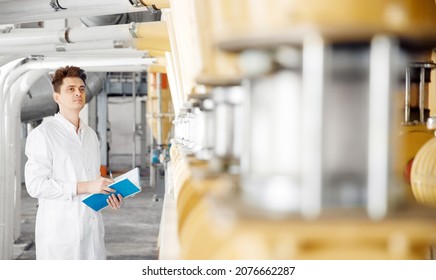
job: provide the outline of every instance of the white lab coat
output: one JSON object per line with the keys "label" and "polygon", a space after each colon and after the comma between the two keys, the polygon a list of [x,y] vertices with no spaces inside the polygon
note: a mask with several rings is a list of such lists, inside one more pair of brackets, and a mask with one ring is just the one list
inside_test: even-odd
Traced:
{"label": "white lab coat", "polygon": [[105,259],[106,255],[104,243],[104,227],[101,212],[96,212],[84,204],[81,200],[88,195],[76,195],[76,182],[94,180],[100,177],[100,156],[98,139],[94,131],[88,126],[80,122],[79,133],[76,133],[76,127],[61,115],[57,113],[53,119],[40,125],[28,134],[25,152],[28,158],[25,168],[25,180],[28,193],[33,197],[38,198],[39,205],[37,213],[35,231],[36,259]]}

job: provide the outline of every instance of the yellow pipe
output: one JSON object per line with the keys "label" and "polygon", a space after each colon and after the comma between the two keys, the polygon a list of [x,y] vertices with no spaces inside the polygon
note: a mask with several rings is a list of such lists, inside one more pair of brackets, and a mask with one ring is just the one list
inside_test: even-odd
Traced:
{"label": "yellow pipe", "polygon": [[145,0],[140,0],[140,2],[144,5],[148,7],[152,7],[154,5],[157,9],[170,8],[170,5],[168,0],[149,0],[151,1]]}
{"label": "yellow pipe", "polygon": [[152,22],[138,23],[135,31],[135,35],[139,38],[134,40],[134,44],[138,50],[146,50],[150,49],[157,50],[170,51],[171,49],[168,32],[167,25],[165,21],[155,21],[157,22]]}
{"label": "yellow pipe", "polygon": [[[235,51],[243,49],[241,45],[264,45],[288,40],[292,42],[302,40],[306,33],[314,30],[320,33],[329,42],[347,42],[369,40],[376,34],[387,34],[404,38],[413,41],[417,40],[421,43],[433,43],[436,33],[436,6],[433,0],[421,0],[418,5],[416,0],[370,0],[366,1],[356,0],[309,0],[305,1],[295,0],[277,0],[259,1],[258,5],[252,5],[250,0],[241,0],[237,1],[227,0],[216,1],[210,0],[215,7],[211,10],[216,11],[224,10],[221,24],[216,37],[216,43],[226,49]],[[268,13],[264,13],[264,5],[268,5]],[[242,11],[240,14],[231,11]]]}
{"label": "yellow pipe", "polygon": [[[362,27],[369,28],[373,27],[413,33],[427,30],[434,29],[436,8],[435,4],[433,0],[423,0],[417,5],[415,0],[370,0],[364,1],[356,0],[352,1],[348,0],[335,0],[326,2],[322,0],[310,0],[306,1],[293,1],[294,15],[297,16],[297,22],[306,23],[315,23],[322,27],[323,24],[334,25],[343,25],[347,24],[359,31]],[[331,10],[331,5],[338,8]]]}
{"label": "yellow pipe", "polygon": [[[149,56],[152,57],[165,57],[166,53],[166,51],[160,50],[148,49],[147,51]],[[158,72],[160,72],[159,70]]]}
{"label": "yellow pipe", "polygon": [[167,73],[167,70],[165,65],[157,64],[153,64],[155,65],[152,65],[147,68],[147,72],[160,73]]}

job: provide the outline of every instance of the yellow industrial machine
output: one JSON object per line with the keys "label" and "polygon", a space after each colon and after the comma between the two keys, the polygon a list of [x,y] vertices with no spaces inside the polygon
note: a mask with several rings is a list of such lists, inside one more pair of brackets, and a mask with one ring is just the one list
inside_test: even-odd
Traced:
{"label": "yellow industrial machine", "polygon": [[408,198],[413,200],[412,189],[410,183],[410,175],[413,161],[415,156],[420,148],[429,140],[433,137],[433,133],[426,125],[426,121],[429,117],[430,113],[429,104],[430,95],[429,90],[429,85],[431,81],[431,72],[435,65],[433,62],[429,61],[430,62],[412,63],[407,67],[405,75],[405,91],[404,96],[400,95],[404,101],[397,103],[402,105],[396,120],[397,125],[395,130],[398,136],[396,144],[397,144],[396,153],[394,159],[394,168],[396,175],[396,179],[395,183],[405,191]]}
{"label": "yellow industrial machine", "polygon": [[414,156],[411,179],[413,193],[418,201],[433,205],[436,197],[432,181],[434,139],[425,124],[435,105],[431,90],[431,71],[434,65],[428,57],[436,43],[436,7],[434,1],[388,0],[355,1],[343,0],[326,1],[318,0],[231,1],[227,0],[170,0],[171,11],[166,14],[173,56],[172,68],[168,73],[176,82],[179,108],[174,123],[174,143],[171,148],[171,181],[177,208],[177,231],[181,259],[429,259],[432,246],[436,245],[436,211],[417,203],[410,193],[409,172]]}
{"label": "yellow industrial machine", "polygon": [[[411,173],[411,180],[412,188],[414,196],[418,202],[424,205],[435,207],[436,205],[436,194],[435,173],[435,148],[436,138],[433,138],[426,143],[419,151],[413,163]],[[433,117],[429,119],[428,126],[431,130],[435,131],[435,123],[436,119]]]}

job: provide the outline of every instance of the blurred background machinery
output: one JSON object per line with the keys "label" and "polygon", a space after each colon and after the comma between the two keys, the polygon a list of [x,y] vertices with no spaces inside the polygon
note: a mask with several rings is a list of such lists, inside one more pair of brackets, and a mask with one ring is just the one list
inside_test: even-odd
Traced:
{"label": "blurred background machinery", "polygon": [[[170,40],[178,42],[178,37],[191,38],[192,45],[185,42],[178,47],[181,72],[189,76],[184,83],[185,101],[176,117],[174,142],[171,148],[172,187],[177,207],[177,234],[180,244],[179,258],[196,259],[429,259],[435,242],[434,211],[431,207],[433,168],[429,142],[420,152],[429,158],[422,158],[418,152],[434,135],[425,125],[434,107],[434,90],[431,82],[435,33],[431,30],[435,23],[436,10],[434,1],[270,1],[186,1],[177,2],[170,15],[175,24],[175,33],[170,35]],[[189,15],[191,28],[187,29],[179,14]],[[190,59],[189,71],[183,60]],[[186,11],[181,6],[195,8]]]}

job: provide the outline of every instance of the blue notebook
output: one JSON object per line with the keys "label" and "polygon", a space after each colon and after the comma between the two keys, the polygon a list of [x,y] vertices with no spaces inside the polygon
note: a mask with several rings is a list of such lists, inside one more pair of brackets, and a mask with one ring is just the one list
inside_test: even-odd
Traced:
{"label": "blue notebook", "polygon": [[[108,186],[113,189],[116,190],[115,195],[121,194],[125,198],[132,196],[141,191],[139,184],[139,170],[140,169],[136,168],[116,178],[114,183]],[[97,194],[91,194],[81,201],[96,211],[98,211],[108,206],[107,200],[110,194]]]}

